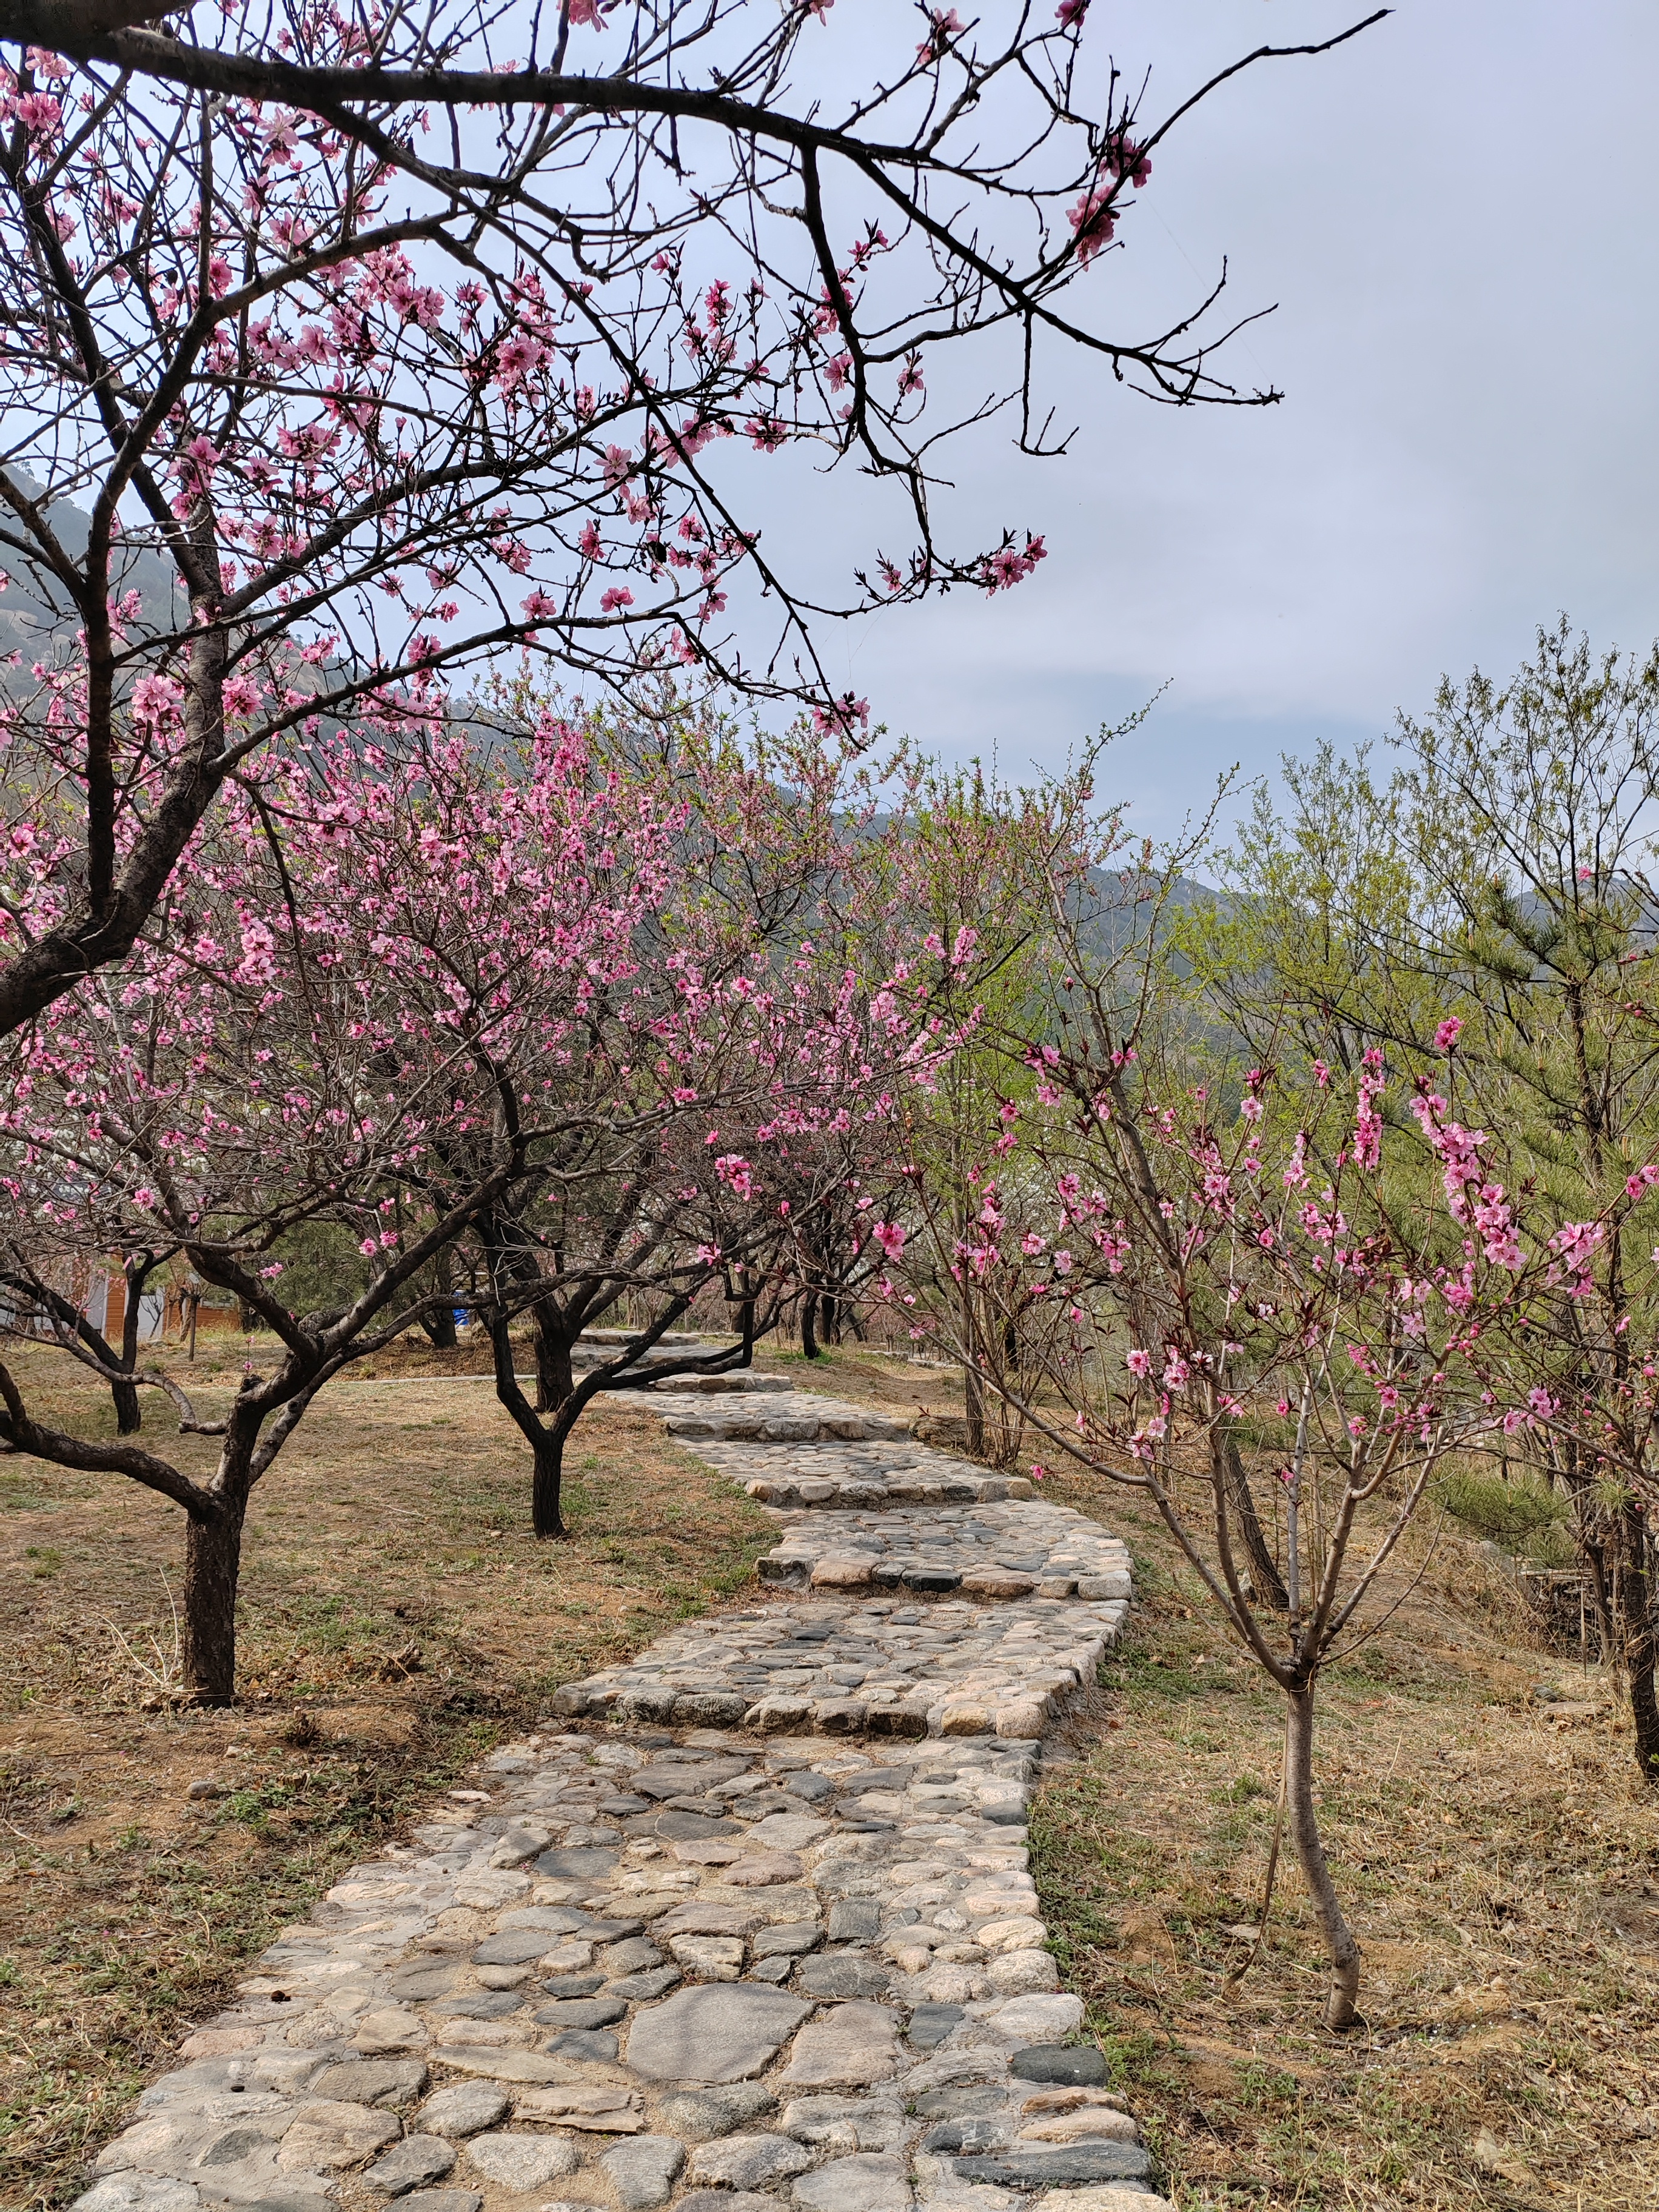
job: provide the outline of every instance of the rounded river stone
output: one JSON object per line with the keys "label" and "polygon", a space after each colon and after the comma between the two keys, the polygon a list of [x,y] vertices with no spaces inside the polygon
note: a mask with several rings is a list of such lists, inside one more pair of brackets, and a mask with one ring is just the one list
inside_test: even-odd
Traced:
{"label": "rounded river stone", "polygon": [[1049,2045],[1031,2046],[1015,2051],[1010,2062],[1010,2071],[1019,2079],[1060,2086],[1103,2087],[1109,2080],[1105,2057],[1096,2048]]}

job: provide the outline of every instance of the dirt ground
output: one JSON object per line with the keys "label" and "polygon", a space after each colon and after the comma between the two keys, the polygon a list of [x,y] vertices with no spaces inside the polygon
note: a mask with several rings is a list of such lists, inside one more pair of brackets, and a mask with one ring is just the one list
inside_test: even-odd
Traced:
{"label": "dirt ground", "polygon": [[[1160,1528],[1111,1486],[1053,1477],[1047,1492],[1115,1527],[1132,1544],[1142,1595],[1123,1651],[1055,1745],[1033,1829],[1040,1887],[1064,1969],[1186,2212],[1237,2206],[1634,2212],[1659,2204],[1659,1801],[1638,1783],[1609,1684],[1540,1645],[1527,1615],[1467,1539],[1438,1529],[1407,1607],[1326,1685],[1318,1758],[1326,1839],[1364,1952],[1364,2028],[1334,2039],[1318,2025],[1323,1978],[1297,1875],[1282,1869],[1265,1944],[1239,1986],[1227,1978],[1250,1954],[1275,1814],[1280,1721],[1273,1699],[1215,1627]],[[587,1417],[570,1451],[572,1542],[538,1547],[528,1534],[527,1466],[485,1382],[448,1378],[477,1357],[416,1353],[389,1359],[320,1405],[258,1496],[248,1533],[242,1613],[243,1705],[228,1715],[191,1714],[165,1704],[180,1534],[173,1510],[122,1486],[0,1461],[0,2204],[59,2205],[128,2100],[237,1969],[347,1861],[371,1850],[484,1746],[541,1711],[552,1687],[745,1589],[770,1529],[737,1491],[672,1446],[645,1410],[610,1401]],[[947,1420],[958,1407],[949,1373],[847,1352],[812,1364],[771,1353],[763,1363],[805,1386]],[[240,1341],[203,1352],[204,1398],[230,1387]],[[1540,1686],[1577,1709],[1552,1720]]]}

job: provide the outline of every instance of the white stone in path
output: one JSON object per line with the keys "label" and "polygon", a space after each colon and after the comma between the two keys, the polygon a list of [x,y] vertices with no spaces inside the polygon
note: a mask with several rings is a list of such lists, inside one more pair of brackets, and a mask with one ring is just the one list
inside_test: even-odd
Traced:
{"label": "white stone in path", "polygon": [[550,2180],[575,2172],[580,2161],[574,2143],[560,2136],[501,2132],[477,2136],[466,2145],[466,2156],[471,2166],[486,2179],[518,2192],[543,2188]]}

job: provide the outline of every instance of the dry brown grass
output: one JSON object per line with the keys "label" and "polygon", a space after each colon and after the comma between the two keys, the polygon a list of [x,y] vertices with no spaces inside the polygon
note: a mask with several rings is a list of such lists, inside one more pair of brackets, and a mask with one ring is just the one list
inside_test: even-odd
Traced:
{"label": "dry brown grass", "polygon": [[[434,1370],[475,1364],[414,1352],[380,1362],[375,1380],[343,1382],[319,1403],[256,1496],[247,1533],[241,1605],[241,1705],[231,1713],[191,1713],[161,1700],[174,1645],[169,1586],[176,1589],[182,1529],[176,1510],[124,1481],[67,1476],[25,1459],[0,1463],[0,2203],[33,2207],[66,2202],[89,2152],[245,1957],[504,1729],[537,1715],[552,1689],[744,1586],[771,1532],[742,1493],[672,1446],[652,1415],[624,1401],[601,1403],[578,1429],[568,1454],[570,1543],[538,1546],[528,1529],[528,1461],[486,1382],[446,1380]],[[208,1409],[232,1387],[242,1340],[203,1345],[196,1384]],[[64,1399],[44,1352],[17,1363],[45,1406]],[[157,1422],[157,1447],[206,1464],[211,1443],[172,1438]],[[76,1392],[83,1412],[110,1426],[102,1394]],[[188,1784],[209,1778],[226,1794],[193,1804]]]}
{"label": "dry brown grass", "polygon": [[[1384,1632],[1326,1680],[1318,1755],[1322,1822],[1341,1891],[1364,1950],[1362,2029],[1337,2039],[1320,2027],[1322,1964],[1299,1876],[1282,1871],[1265,1947],[1242,1984],[1229,1987],[1259,1915],[1275,1811],[1283,1721],[1276,1692],[1226,1640],[1161,1527],[1119,1492],[1074,1482],[1050,1487],[1127,1535],[1143,1595],[1121,1658],[1073,1727],[1034,1820],[1040,1887],[1065,1973],[1170,2172],[1182,2207],[1571,2208],[1576,2212],[1650,2212],[1659,2201],[1659,1797],[1639,1781],[1612,1685],[1538,1644],[1520,1606],[1465,1538],[1423,1524],[1410,1570],[1425,1571]],[[1598,1712],[1553,1723],[1534,1693],[1541,1682]]]}

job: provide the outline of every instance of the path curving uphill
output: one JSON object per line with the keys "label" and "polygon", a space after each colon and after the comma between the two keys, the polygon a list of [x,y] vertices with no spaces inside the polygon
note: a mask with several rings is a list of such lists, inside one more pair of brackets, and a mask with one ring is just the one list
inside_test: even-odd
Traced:
{"label": "path curving uphill", "polygon": [[410,2212],[1165,2212],[1136,2127],[1092,2045],[1073,2044],[1082,2002],[1060,1989],[1027,1865],[1026,1811],[1048,1722],[1115,1643],[1131,1595],[1127,1553],[1091,1521],[912,1442],[890,1419],[799,1393],[660,1391],[670,1428],[768,1505],[781,1529],[751,1606],[676,1628],[629,1662],[561,1690],[549,1726],[489,1758],[405,1844],[351,1872],[262,1956],[229,2009],[194,2033],[100,2160],[75,2212],[343,2212],[392,2203]]}

